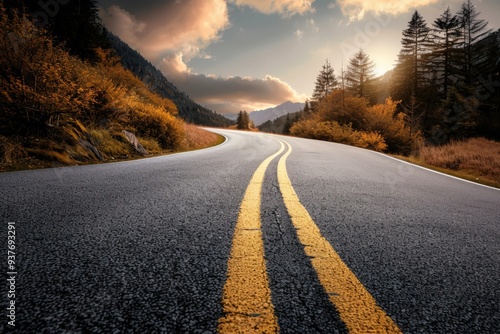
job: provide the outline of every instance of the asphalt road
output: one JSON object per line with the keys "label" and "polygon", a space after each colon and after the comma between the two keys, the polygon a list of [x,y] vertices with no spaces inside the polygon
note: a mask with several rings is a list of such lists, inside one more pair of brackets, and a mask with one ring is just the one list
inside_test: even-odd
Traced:
{"label": "asphalt road", "polygon": [[[14,331],[7,318],[9,302],[15,301],[15,331],[22,333],[214,333],[224,313],[222,299],[232,244],[241,204],[253,174],[263,161],[281,148],[278,138],[290,144],[292,151],[286,162],[288,175],[297,195],[324,237],[379,305],[404,333],[500,333],[500,191],[448,177],[413,166],[374,152],[332,143],[254,133],[214,130],[227,136],[227,142],[217,147],[199,151],[127,162],[0,174],[0,221],[2,225],[2,296],[0,310],[0,332]],[[275,315],[281,333],[347,333],[348,326],[330,300],[287,212],[276,173],[279,159],[284,152],[270,162],[262,182],[261,203],[261,226],[267,276]],[[10,284],[7,280],[8,222],[15,222],[15,298],[7,298]]]}

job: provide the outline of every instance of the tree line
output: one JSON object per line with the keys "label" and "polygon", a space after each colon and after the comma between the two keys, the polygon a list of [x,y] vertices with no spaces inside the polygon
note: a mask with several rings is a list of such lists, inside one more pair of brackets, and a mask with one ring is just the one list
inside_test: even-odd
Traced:
{"label": "tree line", "polygon": [[[479,14],[471,0],[465,0],[456,15],[448,8],[429,26],[418,11],[414,12],[406,28],[402,33],[401,48],[395,68],[389,73],[391,79],[385,84],[381,78],[375,78],[375,64],[363,50],[359,50],[349,61],[346,69],[336,76],[328,59],[317,76],[311,100],[306,102],[306,109],[300,119],[289,128],[292,134],[313,137],[337,137],[330,131],[359,133],[349,140],[360,146],[374,146],[401,153],[408,153],[421,141],[433,144],[443,144],[454,139],[482,136],[498,140],[500,135],[500,31],[493,32],[487,28],[487,22],[479,18]],[[380,135],[383,145],[360,143],[360,133],[371,133],[370,138],[374,139],[376,134]],[[307,130],[306,123],[315,130]]]}

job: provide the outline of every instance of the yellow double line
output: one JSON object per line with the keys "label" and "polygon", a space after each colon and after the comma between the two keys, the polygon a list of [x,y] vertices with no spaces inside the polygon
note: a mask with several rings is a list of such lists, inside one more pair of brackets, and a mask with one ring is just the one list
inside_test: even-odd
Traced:
{"label": "yellow double line", "polygon": [[287,142],[279,140],[280,149],[261,163],[253,175],[241,204],[228,265],[227,277],[222,300],[224,315],[219,321],[218,329],[219,333],[279,333],[278,322],[274,312],[267,274],[262,235],[260,214],[261,192],[265,173],[270,162],[284,151],[285,144],[288,150],[279,160],[277,169],[278,181],[284,202],[299,239],[317,274],[319,281],[350,333],[402,333],[394,322],[377,304],[375,300],[338,255],[329,242],[325,239],[294,191],[286,169],[286,160],[293,150]]}

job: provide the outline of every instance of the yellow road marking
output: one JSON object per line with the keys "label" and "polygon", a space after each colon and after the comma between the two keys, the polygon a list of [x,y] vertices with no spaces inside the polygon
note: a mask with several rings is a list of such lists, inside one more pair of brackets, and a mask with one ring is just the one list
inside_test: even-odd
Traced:
{"label": "yellow road marking", "polygon": [[264,256],[264,246],[262,237],[260,213],[261,191],[266,169],[272,160],[283,152],[285,145],[280,142],[281,147],[276,153],[264,160],[254,173],[245,193],[240,209],[239,215],[234,234],[232,247],[228,264],[227,279],[224,287],[222,303],[224,315],[218,322],[218,333],[277,333],[279,328],[272,303]]}
{"label": "yellow road marking", "polygon": [[320,282],[328,295],[331,302],[336,308],[350,333],[402,333],[395,323],[376,303],[374,299],[353,273],[342,260],[330,244],[323,236],[305,208],[301,203],[292,186],[286,168],[286,161],[292,150],[291,146],[285,142],[289,150],[280,158],[278,165],[278,181],[285,204],[297,233],[299,239],[304,248],[305,252],[310,258],[312,265],[316,271]]}

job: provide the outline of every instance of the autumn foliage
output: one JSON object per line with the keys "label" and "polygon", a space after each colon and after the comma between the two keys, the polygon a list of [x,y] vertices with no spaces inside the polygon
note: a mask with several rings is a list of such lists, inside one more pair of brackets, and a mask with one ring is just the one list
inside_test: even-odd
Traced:
{"label": "autumn foliage", "polygon": [[293,125],[290,131],[292,135],[304,137],[338,142],[379,151],[388,151],[408,154],[417,147],[420,140],[420,134],[411,132],[405,121],[405,114],[397,111],[398,102],[388,98],[384,104],[378,104],[370,106],[366,98],[353,96],[339,89],[334,91],[317,103],[315,113],[304,117]]}
{"label": "autumn foliage", "polygon": [[[159,147],[163,150],[181,150],[185,139],[185,123],[177,117],[177,108],[172,101],[154,94],[137,78],[130,72],[124,69],[111,51],[99,49],[95,50],[97,62],[89,63],[71,55],[60,45],[56,45],[45,31],[34,26],[28,18],[14,14],[9,17],[0,5],[0,140],[5,161],[7,152],[11,158],[14,144],[6,138],[31,139],[21,155],[41,155],[44,151],[55,160],[65,163],[96,158],[78,145],[83,140],[93,145],[107,157],[133,154],[121,131],[126,130],[147,141],[150,147]],[[41,141],[54,141],[53,145],[37,147]]]}

